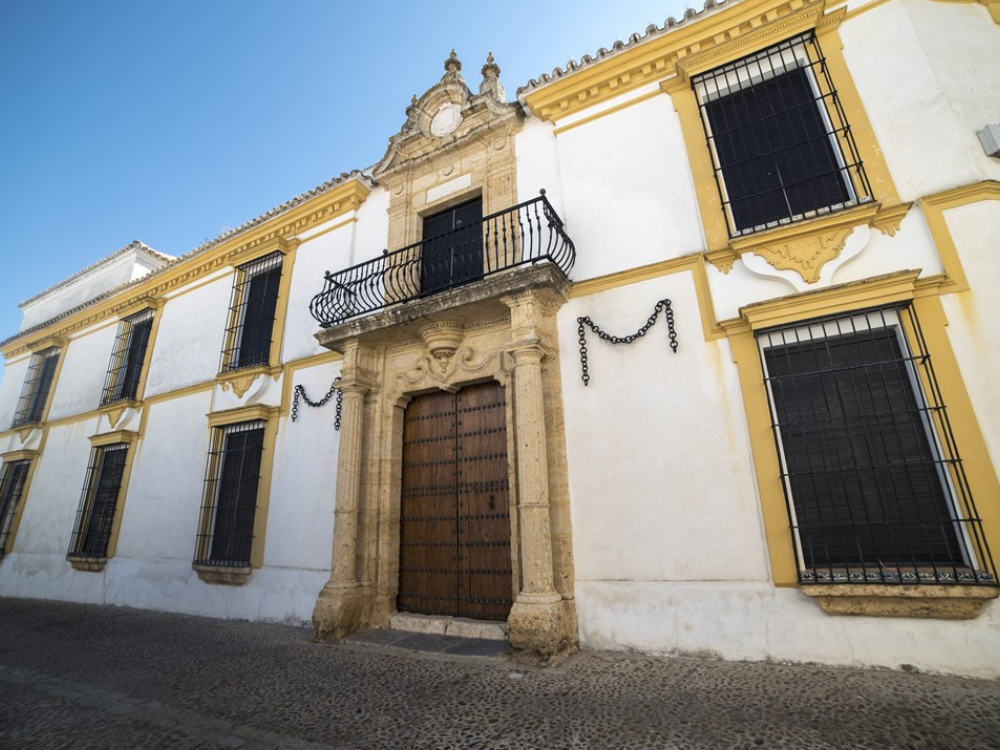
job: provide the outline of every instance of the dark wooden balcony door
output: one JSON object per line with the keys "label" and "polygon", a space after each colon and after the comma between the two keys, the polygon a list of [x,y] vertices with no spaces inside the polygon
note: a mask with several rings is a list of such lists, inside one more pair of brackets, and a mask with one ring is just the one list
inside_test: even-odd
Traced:
{"label": "dark wooden balcony door", "polygon": [[482,199],[478,198],[424,218],[421,278],[421,291],[424,296],[482,278],[483,271]]}
{"label": "dark wooden balcony door", "polygon": [[505,621],[512,605],[512,583],[505,394],[499,383],[468,386],[455,393],[441,392],[415,397],[407,407],[404,419],[398,611]]}

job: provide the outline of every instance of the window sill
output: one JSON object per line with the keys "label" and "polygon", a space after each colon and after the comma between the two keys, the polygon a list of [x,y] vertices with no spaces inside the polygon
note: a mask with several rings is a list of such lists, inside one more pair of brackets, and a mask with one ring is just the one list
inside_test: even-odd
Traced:
{"label": "window sill", "polygon": [[847,209],[806,218],[800,221],[779,226],[762,228],[758,231],[732,238],[727,247],[706,253],[706,259],[722,272],[728,274],[734,263],[746,253],[753,252],[766,260],[778,270],[795,270],[807,284],[817,282],[824,263],[837,257],[854,226],[869,225],[890,236],[895,234],[912,203],[907,203],[887,207],[876,201],[870,201]]}
{"label": "window sill", "polygon": [[192,566],[202,581],[209,584],[214,584],[240,586],[245,585],[254,569],[249,565],[237,567],[233,566],[217,566],[194,563]]}
{"label": "window sill", "polygon": [[256,381],[258,378],[270,376],[273,380],[277,378],[281,371],[281,367],[272,367],[268,365],[258,365],[251,367],[221,372],[216,376],[216,381],[225,392],[231,390],[237,398],[242,398]]}
{"label": "window sill", "polygon": [[996,599],[1000,593],[1000,589],[994,586],[970,585],[833,584],[810,584],[799,586],[802,593],[811,598],[829,615],[888,617],[900,617],[955,620],[976,618],[987,600]]}
{"label": "window sill", "polygon": [[107,562],[107,557],[98,557],[67,556],[67,559],[75,570],[83,572],[101,572],[104,568]]}

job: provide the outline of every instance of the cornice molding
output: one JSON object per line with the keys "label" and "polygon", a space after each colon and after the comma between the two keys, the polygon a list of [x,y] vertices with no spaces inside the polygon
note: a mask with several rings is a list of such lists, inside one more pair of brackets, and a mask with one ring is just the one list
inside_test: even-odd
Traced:
{"label": "cornice molding", "polygon": [[824,20],[825,0],[746,0],[701,21],[654,38],[589,67],[525,94],[524,99],[537,117],[554,122],[644,85],[662,81],[681,71],[681,77],[712,67],[718,59],[737,57],[777,40],[777,36],[790,36],[800,29],[839,24],[845,14],[842,9]]}
{"label": "cornice molding", "polygon": [[371,192],[371,187],[360,179],[354,178],[262,224],[202,252],[167,266],[161,271],[155,272],[125,289],[31,333],[13,337],[0,352],[7,359],[36,346],[38,342],[54,336],[62,337],[91,326],[109,317],[120,317],[147,298],[160,297],[207,274],[246,262],[262,249],[270,248],[273,242],[289,242],[298,234],[358,208]]}

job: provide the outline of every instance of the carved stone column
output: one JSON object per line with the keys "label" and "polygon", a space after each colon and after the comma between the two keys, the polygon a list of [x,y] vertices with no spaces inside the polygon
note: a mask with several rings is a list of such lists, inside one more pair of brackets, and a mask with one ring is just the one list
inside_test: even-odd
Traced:
{"label": "carved stone column", "polygon": [[508,620],[508,636],[516,654],[550,662],[575,649],[577,641],[577,623],[573,601],[565,598],[554,588],[553,553],[546,424],[542,374],[542,361],[549,351],[542,338],[541,317],[554,313],[557,306],[534,291],[505,297],[504,301],[511,309],[511,331],[507,350],[513,359],[513,377],[521,566],[521,589],[516,598]]}
{"label": "carved stone column", "polygon": [[313,640],[336,640],[369,626],[370,594],[358,579],[358,521],[363,472],[364,404],[366,395],[369,390],[359,360],[361,353],[355,341],[346,347],[340,388],[343,393],[343,399],[334,520],[334,536],[331,578],[319,595],[313,614]]}

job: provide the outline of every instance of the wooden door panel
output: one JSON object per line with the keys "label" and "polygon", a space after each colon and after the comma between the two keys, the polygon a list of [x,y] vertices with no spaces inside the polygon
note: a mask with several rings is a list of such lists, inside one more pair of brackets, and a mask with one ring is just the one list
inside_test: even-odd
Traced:
{"label": "wooden door panel", "polygon": [[455,470],[455,403],[453,394],[442,392],[415,398],[407,408],[404,421],[400,544],[400,583],[398,605],[400,611],[458,616],[458,586],[455,572],[458,541],[454,502]]}
{"label": "wooden door panel", "polygon": [[512,601],[510,531],[505,400],[503,387],[494,383],[464,388],[457,395],[459,506],[459,536],[463,559],[460,596],[460,607],[464,616],[480,619],[507,619]]}
{"label": "wooden door panel", "polygon": [[505,398],[503,387],[494,383],[466,387],[456,394],[436,393],[412,399],[404,419],[399,593],[396,607],[401,611],[505,621],[512,603],[510,529]]}

